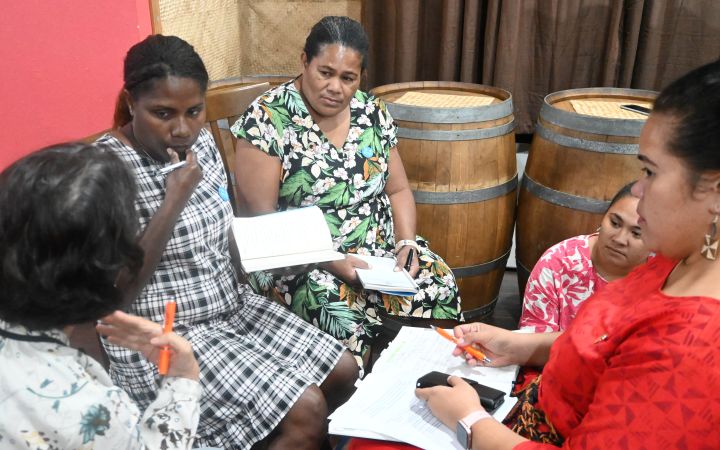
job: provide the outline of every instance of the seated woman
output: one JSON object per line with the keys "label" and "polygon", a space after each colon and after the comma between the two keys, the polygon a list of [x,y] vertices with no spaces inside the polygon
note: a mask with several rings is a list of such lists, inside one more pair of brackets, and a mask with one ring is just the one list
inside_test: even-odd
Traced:
{"label": "seated woman", "polygon": [[593,234],[576,236],[554,245],[543,254],[533,269],[526,285],[519,328],[537,332],[561,331],[566,329],[575,317],[581,304],[595,292],[611,281],[624,277],[636,266],[646,261],[649,253],[642,240],[636,211],[638,200],[631,195],[632,183],[628,183],[614,196],[597,232]]}
{"label": "seated woman", "polygon": [[716,259],[718,242],[717,223],[720,212],[720,154],[715,143],[720,142],[720,61],[698,68],[662,90],[641,133],[639,157],[646,175],[631,188],[638,201],[639,224],[646,247],[659,254],[617,282],[611,283],[584,303],[573,323],[564,333],[516,333],[477,323],[455,328],[462,345],[473,344],[485,351],[495,367],[510,364],[546,365],[539,380],[529,387],[512,420],[513,431],[488,416],[470,386],[455,376],[448,379],[452,387],[436,387],[416,391],[439,419],[459,432],[463,445],[475,449],[605,448],[609,449],[720,448],[717,426],[720,421],[720,346],[720,261]]}
{"label": "seated woman", "polygon": [[[191,448],[198,423],[201,390],[198,382],[199,368],[189,343],[175,334],[162,334],[161,325],[115,311],[121,306],[123,295],[113,284],[122,269],[134,274],[141,264],[143,252],[137,244],[137,221],[133,206],[135,186],[131,173],[119,159],[84,144],[64,144],[41,150],[19,160],[0,174],[0,286],[0,399],[0,445],[4,448],[103,448],[148,449]],[[168,376],[160,386],[157,397],[143,413],[120,388],[116,387],[98,362],[68,345],[74,324],[97,320],[104,316],[104,325],[98,326],[113,342],[139,351],[154,364],[162,346],[170,346],[172,353]]]}
{"label": "seated woman", "polygon": [[[140,244],[146,252],[138,277],[126,277],[118,283],[129,301],[136,298],[129,309],[132,313],[161,322],[164,302],[172,296],[177,302],[176,331],[193,343],[200,366],[203,389],[198,443],[230,449],[247,449],[266,437],[272,448],[318,448],[325,439],[327,414],[352,394],[358,370],[351,355],[330,336],[307,324],[284,308],[240,285],[231,257],[228,234],[233,216],[226,189],[227,180],[218,149],[205,126],[205,94],[209,76],[201,59],[188,43],[176,37],[154,35],[131,47],[124,62],[124,92],[117,106],[117,129],[99,139],[98,145],[119,156],[134,172],[139,188],[134,207],[139,211],[142,233]],[[113,379],[143,406],[156,396],[157,371],[131,351],[107,344]],[[183,155],[187,164],[168,174],[158,171]]]}
{"label": "seated woman", "polygon": [[[344,260],[323,264],[303,274],[272,277],[263,273],[254,274],[256,288],[267,296],[272,290],[301,317],[336,337],[351,350],[360,366],[380,323],[380,311],[408,317],[448,319],[460,319],[460,300],[453,274],[443,260],[429,250],[428,245],[415,231],[415,204],[397,148],[396,127],[382,102],[358,89],[366,65],[368,46],[367,36],[359,23],[347,17],[325,17],[312,27],[301,57],[303,72],[299,77],[269,91],[253,103],[243,117],[231,127],[238,139],[235,171],[239,199],[248,214],[254,215],[315,204],[323,210],[337,250],[347,255]],[[420,290],[414,297],[400,297],[362,290],[354,268],[368,266],[353,254],[397,258],[397,268],[402,268],[412,248],[414,255],[409,272],[416,280]]]}

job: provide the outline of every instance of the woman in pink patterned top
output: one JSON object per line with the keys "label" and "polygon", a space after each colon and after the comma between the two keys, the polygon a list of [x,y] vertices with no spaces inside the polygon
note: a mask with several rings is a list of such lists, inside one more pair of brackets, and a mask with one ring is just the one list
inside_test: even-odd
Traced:
{"label": "woman in pink patterned top", "polygon": [[522,312],[519,327],[535,332],[551,332],[565,330],[575,317],[581,304],[595,292],[609,282],[623,277],[648,258],[648,251],[641,240],[636,209],[639,200],[630,194],[631,183],[622,188],[613,198],[597,233],[577,236],[561,242],[548,249],[534,266],[525,289]]}

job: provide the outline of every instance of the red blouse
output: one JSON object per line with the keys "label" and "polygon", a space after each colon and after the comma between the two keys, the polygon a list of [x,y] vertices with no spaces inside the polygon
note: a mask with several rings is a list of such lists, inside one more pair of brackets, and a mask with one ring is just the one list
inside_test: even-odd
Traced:
{"label": "red blouse", "polygon": [[[544,369],[538,404],[565,439],[563,448],[606,449],[720,449],[720,309],[720,300],[703,297],[670,297],[659,291],[676,263],[659,255],[623,279],[609,285],[586,302],[569,328],[553,345],[549,360]],[[549,445],[527,442],[515,447],[522,450],[554,448]]]}

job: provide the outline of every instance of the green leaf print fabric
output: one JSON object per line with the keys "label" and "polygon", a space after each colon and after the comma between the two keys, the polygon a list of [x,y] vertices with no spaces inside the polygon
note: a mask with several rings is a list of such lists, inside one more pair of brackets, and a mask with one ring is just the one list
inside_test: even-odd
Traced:
{"label": "green leaf print fabric", "polygon": [[[390,149],[397,145],[396,128],[382,101],[358,90],[350,103],[351,115],[348,136],[342,148],[337,148],[329,142],[310,116],[294,82],[290,81],[267,92],[252,104],[246,112],[231,128],[233,134],[272,156],[279,158],[282,164],[278,204],[279,210],[312,205],[318,205],[323,211],[338,252],[392,257],[395,243],[390,201],[384,190],[387,180]],[[426,241],[418,236],[421,269],[416,278],[420,291],[413,297],[401,297],[354,289],[324,270],[318,269],[298,275],[272,276],[266,273],[251,274],[251,285],[261,294],[278,298],[304,319],[339,339],[352,351],[362,368],[362,356],[367,350],[380,325],[378,310],[383,309],[394,315],[429,318],[460,319],[460,301],[454,276],[444,261],[429,249]]]}

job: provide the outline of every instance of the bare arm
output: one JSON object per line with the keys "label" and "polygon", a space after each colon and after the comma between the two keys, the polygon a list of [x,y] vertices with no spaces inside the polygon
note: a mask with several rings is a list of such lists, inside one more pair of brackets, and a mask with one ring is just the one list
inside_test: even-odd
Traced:
{"label": "bare arm", "polygon": [[244,216],[252,216],[275,212],[277,208],[279,193],[281,170],[281,163],[279,158],[271,156],[260,150],[244,139],[238,139],[236,147],[234,171],[237,185],[237,196],[241,212]]}
{"label": "bare arm", "polygon": [[[170,238],[178,218],[202,177],[202,171],[192,151],[187,151],[187,164],[183,167],[170,173],[167,177],[165,199],[142,233],[139,243],[144,251],[144,257],[143,264],[137,276],[132,277],[126,272],[121,272],[117,280],[118,288],[122,290],[126,304],[132,303],[149,281],[155,271]],[[169,149],[172,164],[180,161],[177,153]]]}
{"label": "bare arm", "polygon": [[[393,221],[395,236],[395,242],[402,240],[410,240],[414,241],[416,238],[416,209],[414,200],[400,156],[397,148],[393,147],[390,151],[389,155],[388,170],[389,174],[387,183],[385,187],[385,192],[389,197],[393,213]],[[398,267],[404,266],[406,259],[411,247],[402,247],[397,254]],[[414,254],[410,275],[415,276],[419,270],[418,255]]]}

